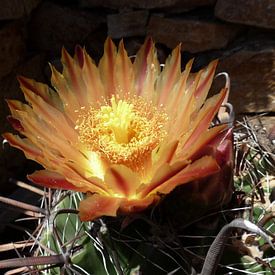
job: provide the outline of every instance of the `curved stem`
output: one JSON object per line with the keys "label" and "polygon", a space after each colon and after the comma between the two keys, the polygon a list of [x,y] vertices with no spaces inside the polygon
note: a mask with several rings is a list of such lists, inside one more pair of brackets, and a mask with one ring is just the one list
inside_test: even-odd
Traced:
{"label": "curved stem", "polygon": [[262,237],[268,242],[273,249],[275,249],[274,245],[273,244],[270,240],[267,234],[261,229],[258,226],[247,220],[240,219],[236,219],[229,223],[230,224],[224,226],[219,233],[212,244],[211,245],[206,256],[204,264],[202,270],[200,274],[203,275],[214,275],[215,273],[221,258],[226,243],[228,239],[233,228],[239,228],[250,231],[261,236]]}

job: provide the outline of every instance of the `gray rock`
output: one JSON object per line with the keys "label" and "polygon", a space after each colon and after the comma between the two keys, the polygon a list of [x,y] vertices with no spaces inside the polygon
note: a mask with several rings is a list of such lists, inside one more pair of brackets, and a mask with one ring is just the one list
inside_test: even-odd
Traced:
{"label": "gray rock", "polygon": [[18,19],[24,16],[28,16],[34,8],[38,5],[41,0],[1,0],[0,16],[0,20]]}
{"label": "gray rock", "polygon": [[210,50],[223,48],[240,32],[241,28],[235,25],[225,24],[213,21],[203,21],[194,19],[172,18],[165,18],[158,16],[152,16],[149,22],[148,31],[148,35],[152,36],[156,41],[165,44],[168,48],[173,48],[181,42],[182,42],[182,49],[194,53]]}
{"label": "gray rock", "polygon": [[113,14],[107,16],[108,31],[108,35],[113,38],[118,38],[134,36],[141,36],[146,34],[146,26],[148,19],[149,12],[144,10],[145,11],[141,10],[142,11],[132,11],[124,13]]}
{"label": "gray rock", "polygon": [[[217,72],[225,71],[229,74],[231,81],[231,91],[229,100],[233,105],[236,113],[246,113],[275,112],[275,73],[275,42],[270,40],[262,40],[260,41],[255,41],[245,42],[225,52],[221,58],[217,68]],[[221,84],[221,79],[214,81],[213,90],[217,91]]]}
{"label": "gray rock", "polygon": [[14,67],[24,58],[25,52],[25,35],[24,28],[22,28],[21,22],[14,22],[6,25],[0,30],[0,42],[1,40],[0,47],[0,78],[1,78],[11,72]]}
{"label": "gray rock", "polygon": [[226,21],[237,23],[267,28],[275,29],[275,0],[218,0],[215,7],[215,15],[219,18]]}
{"label": "gray rock", "polygon": [[102,17],[92,13],[68,8],[67,7],[59,6],[50,2],[43,2],[36,11],[30,23],[30,31],[31,35],[30,39],[32,47],[37,50],[44,50],[59,54],[63,45],[67,50],[72,50],[76,44],[81,44],[89,34],[93,31],[102,23],[103,19]]}
{"label": "gray rock", "polygon": [[215,3],[215,0],[191,0],[193,1],[187,0],[149,0],[151,1],[145,0],[119,0],[115,1],[111,0],[80,0],[80,5],[83,7],[90,7],[88,8],[97,7],[104,7],[114,9],[134,8],[141,9],[165,9],[166,12],[178,12],[187,11],[199,7],[203,6],[212,5]]}

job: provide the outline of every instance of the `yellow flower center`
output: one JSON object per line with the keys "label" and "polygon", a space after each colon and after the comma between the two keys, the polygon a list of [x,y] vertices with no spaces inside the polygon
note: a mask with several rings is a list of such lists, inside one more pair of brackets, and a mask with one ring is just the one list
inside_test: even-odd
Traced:
{"label": "yellow flower center", "polygon": [[97,116],[100,121],[101,126],[109,130],[112,135],[113,133],[113,138],[118,144],[122,144],[122,143],[126,144],[130,141],[134,134],[132,131],[134,130],[131,125],[135,119],[136,115],[133,111],[133,104],[130,104],[125,101],[119,100],[117,104],[115,97],[111,97],[111,106],[102,106],[100,110],[97,114]]}
{"label": "yellow flower center", "polygon": [[88,149],[99,154],[104,159],[111,163],[118,164],[122,164],[136,171],[141,172],[144,168],[144,164],[146,159],[151,156],[152,150],[158,146],[166,134],[165,125],[167,121],[168,117],[164,111],[156,108],[140,97],[136,97],[130,100],[122,100],[113,96],[109,102],[99,108],[91,107],[88,111],[84,111],[80,116],[76,128],[79,132],[79,139]]}

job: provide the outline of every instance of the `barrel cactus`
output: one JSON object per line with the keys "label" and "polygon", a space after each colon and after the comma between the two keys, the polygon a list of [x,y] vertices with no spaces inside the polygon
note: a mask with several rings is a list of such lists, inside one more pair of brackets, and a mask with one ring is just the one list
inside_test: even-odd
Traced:
{"label": "barrel cactus", "polygon": [[[30,181],[46,188],[43,201],[39,225],[32,238],[36,247],[31,258],[21,261],[21,266],[33,266],[45,274],[156,274],[161,271],[165,274],[190,274],[192,267],[184,255],[168,245],[152,245],[155,241],[160,242],[163,235],[162,228],[168,229],[159,219],[162,214],[173,218],[174,225],[188,223],[196,217],[229,202],[233,189],[233,149],[232,116],[226,105],[229,89],[229,83],[217,94],[207,99],[208,92],[214,77],[217,64],[216,60],[197,73],[191,73],[192,61],[181,72],[181,47],[177,47],[168,58],[162,70],[158,61],[155,47],[152,39],[147,39],[132,62],[128,55],[121,40],[117,49],[111,39],[106,39],[104,55],[97,66],[84,49],[78,46],[73,57],[63,48],[62,55],[63,73],[59,72],[52,66],[52,88],[46,85],[24,77],[18,77],[27,104],[14,100],[7,100],[11,113],[8,119],[13,127],[21,136],[5,132],[2,136],[13,146],[23,151],[26,157],[39,163],[45,168],[27,176]],[[183,215],[187,206],[192,215]],[[9,267],[19,266],[9,261]]]}

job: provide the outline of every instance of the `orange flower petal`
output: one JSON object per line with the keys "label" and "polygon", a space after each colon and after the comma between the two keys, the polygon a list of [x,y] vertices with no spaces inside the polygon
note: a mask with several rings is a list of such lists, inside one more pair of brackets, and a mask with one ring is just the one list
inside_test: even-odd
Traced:
{"label": "orange flower petal", "polygon": [[222,132],[207,144],[199,153],[202,155],[210,154],[215,157],[216,160],[218,164],[222,167],[222,166],[227,165],[232,166],[233,164],[233,129],[231,128]]}
{"label": "orange flower petal", "polygon": [[185,160],[178,162],[173,165],[170,165],[167,163],[162,164],[155,172],[151,182],[143,185],[138,189],[138,196],[143,197],[147,196],[151,192],[156,189],[180,171],[189,164],[189,161]]}
{"label": "orange flower petal", "polygon": [[18,136],[19,135],[14,135],[10,133],[6,133],[2,135],[9,143],[10,145],[19,149],[23,151],[25,154],[27,158],[40,162],[43,158],[43,154],[41,150],[30,142],[29,140],[25,138],[23,139]]}
{"label": "orange flower petal", "polygon": [[127,54],[126,50],[125,50],[123,41],[122,40],[119,44],[118,51],[115,62],[115,84],[117,88],[118,86],[117,92],[120,96],[120,98],[124,98],[129,96],[129,94],[133,93],[134,75],[132,62],[131,61]]}
{"label": "orange flower petal", "polygon": [[109,192],[108,188],[104,182],[100,179],[98,177],[90,176],[86,176],[85,173],[85,169],[81,166],[76,163],[69,162],[67,163],[63,163],[60,165],[62,166],[57,168],[57,172],[61,171],[61,174],[66,176],[75,186],[81,187],[85,186],[90,192],[97,192],[103,194],[109,194]]}
{"label": "orange flower petal", "polygon": [[199,136],[197,140],[195,140],[193,144],[189,147],[188,151],[186,153],[184,150],[180,150],[184,152],[181,156],[180,158],[188,159],[192,159],[193,160],[197,159],[203,155],[202,152],[204,147],[208,144],[213,140],[221,133],[227,128],[227,125],[221,125],[214,127],[204,132]]}
{"label": "orange flower petal", "polygon": [[47,103],[53,107],[58,109],[59,111],[63,110],[63,105],[57,93],[51,89],[50,89],[48,85],[38,82],[35,81],[19,75],[18,80],[20,84],[20,88],[24,91],[26,89],[30,90],[31,91],[35,94],[39,96]]}
{"label": "orange flower petal", "polygon": [[67,81],[61,73],[57,71],[54,67],[50,65],[51,70],[52,74],[51,79],[51,83],[52,85],[58,93],[63,103],[64,109],[65,114],[72,120],[70,121],[76,122],[78,118],[78,113],[75,112],[75,110],[79,110],[81,106],[80,106],[78,101],[74,92],[68,84]]}
{"label": "orange flower petal", "polygon": [[[62,129],[58,130],[58,129],[51,127],[54,125],[46,123],[44,120],[39,119],[32,109],[28,105],[20,104],[15,104],[18,102],[9,102],[9,105],[15,118],[15,119],[19,119],[21,124],[24,129],[24,132],[22,132],[33,144],[39,148],[44,152],[44,156],[50,156],[50,158],[54,158],[58,161],[62,163],[66,161],[74,160],[79,165],[83,167],[90,167],[89,161],[78,149],[73,146],[71,142],[77,141],[77,137],[75,132],[68,129],[67,136],[62,135]],[[42,163],[44,166],[49,168],[48,162],[45,158]]]}
{"label": "orange flower petal", "polygon": [[167,100],[164,104],[169,113],[171,117],[174,117],[177,112],[179,107],[177,106],[182,106],[183,103],[188,102],[188,99],[186,99],[187,92],[186,88],[187,80],[191,70],[194,59],[192,59],[186,64],[185,69],[182,73],[180,77],[180,79],[175,87],[176,90],[172,93],[170,95],[167,99]]}
{"label": "orange flower petal", "polygon": [[209,156],[205,156],[200,159],[196,161],[189,165],[174,176],[169,179],[157,188],[151,191],[151,193],[155,193],[157,192],[165,194],[167,194],[173,190],[173,189],[179,185],[208,176],[217,172],[221,169],[220,168],[215,159]]}
{"label": "orange flower petal", "polygon": [[[50,170],[57,170],[64,175],[70,175],[76,182],[80,181],[86,183],[86,185],[90,184],[90,180],[86,178],[94,176],[92,167],[87,157],[81,153],[78,149],[72,146],[71,143],[58,135],[59,133],[49,125],[43,121],[38,119],[36,115],[28,105],[24,106],[17,105],[16,108],[27,108],[29,112],[13,110],[13,114],[17,114],[24,129],[24,135],[30,138],[24,144],[31,141],[32,145],[40,151],[43,157],[35,156],[28,151],[26,155],[29,158],[38,161],[46,168]],[[101,191],[103,184],[100,184],[100,187],[95,188],[96,182],[95,184],[93,179],[90,191]],[[14,137],[11,141],[19,143],[21,140],[18,136],[16,140]],[[16,147],[24,151],[24,146],[20,144]],[[72,172],[80,169],[81,173]]]}
{"label": "orange flower petal", "polygon": [[116,216],[121,200],[121,199],[114,197],[104,196],[97,194],[92,194],[94,195],[90,195],[85,199],[81,201],[79,207],[79,211],[80,219],[83,221],[90,221],[102,216]]}
{"label": "orange flower petal", "polygon": [[165,66],[158,78],[156,86],[156,90],[159,95],[158,105],[165,104],[165,103],[170,95],[176,82],[178,81],[181,74],[181,45],[179,45],[173,50],[172,55],[168,57],[166,61]]}
{"label": "orange flower petal", "polygon": [[84,192],[88,190],[85,188],[79,188],[74,185],[68,181],[61,175],[55,172],[47,170],[39,170],[41,171],[36,171],[32,174],[27,176],[28,179],[37,184],[48,188],[59,189],[68,190],[72,190],[82,192]]}
{"label": "orange flower petal", "polygon": [[44,166],[45,167],[53,169],[58,165],[59,165],[63,164],[59,162],[55,156],[50,155],[50,151],[49,147],[47,151],[43,151],[43,150],[44,149],[39,147],[40,144],[36,145],[31,139],[23,138],[20,137],[16,135],[14,135],[10,133],[6,133],[2,135],[8,141],[10,145],[19,149],[22,150],[27,158],[38,162]]}
{"label": "orange flower petal", "polygon": [[214,77],[216,68],[218,63],[218,60],[213,60],[207,67],[201,70],[201,75],[199,83],[194,95],[197,100],[196,103],[198,109],[201,107],[204,102],[206,98]]}
{"label": "orange flower petal", "polygon": [[105,93],[107,97],[107,98],[111,98],[111,96],[116,94],[115,77],[115,63],[117,52],[116,46],[110,38],[107,38],[104,45],[104,54],[102,58],[100,60],[98,67],[100,74],[101,79],[103,84],[105,88]]}
{"label": "orange flower petal", "polygon": [[175,121],[172,126],[171,133],[174,133],[175,129],[180,136],[190,129],[190,122],[192,118],[198,115],[197,112],[201,106],[204,102],[207,95],[212,82],[217,64],[217,60],[212,61],[207,68],[202,70],[195,74],[190,74],[191,64],[192,66],[192,59],[186,67],[186,74],[184,71],[185,78],[181,85],[182,93],[181,97],[178,97],[174,104],[169,108],[171,117],[176,117],[171,121]]}
{"label": "orange flower petal", "polygon": [[138,177],[137,174],[127,167],[122,165],[112,165],[106,172],[105,176],[104,181],[109,188],[116,194],[126,196],[126,197],[134,195],[138,186],[139,186],[140,182]]}
{"label": "orange flower petal", "polygon": [[[61,61],[63,65],[63,71],[62,73],[68,87],[73,91],[77,101],[78,101],[80,107],[87,106],[87,92],[85,84],[83,81],[82,75],[82,71],[79,62],[76,57],[72,58],[69,54],[65,49],[66,48],[62,48],[62,54]],[[80,54],[78,54],[79,58]]]}
{"label": "orange flower petal", "polygon": [[138,52],[135,59],[134,64],[135,79],[136,89],[136,94],[139,96],[143,96],[149,100],[153,100],[155,82],[159,74],[160,68],[159,63],[157,58],[157,54],[155,49],[154,44],[151,38],[147,38],[146,40]]}
{"label": "orange flower petal", "polygon": [[184,142],[182,141],[183,146],[182,150],[187,150],[199,137],[204,131],[206,131],[209,126],[215,115],[218,111],[221,105],[226,94],[226,90],[224,88],[220,93],[214,96],[207,100],[202,108],[199,112],[192,126],[192,129],[189,134],[188,134],[184,137],[185,141]]}
{"label": "orange flower petal", "polygon": [[33,111],[37,114],[39,114],[39,117],[43,119],[43,120],[57,129],[59,133],[62,133],[65,138],[71,140],[69,141],[73,142],[77,141],[77,134],[73,126],[66,118],[61,112],[47,103],[39,96],[38,96],[27,89],[23,89],[24,94],[27,101],[32,105]]}
{"label": "orange flower petal", "polygon": [[163,142],[156,152],[153,152],[152,158],[153,164],[153,168],[154,166],[156,170],[158,168],[165,163],[170,163],[173,159],[175,155],[179,142],[180,141],[176,140],[171,142],[170,141],[167,145],[166,141]]}
{"label": "orange flower petal", "polygon": [[6,101],[11,112],[14,117],[16,117],[16,116],[18,112],[16,111],[21,111],[26,112],[31,111],[31,107],[29,105],[25,104],[24,104],[21,102],[17,100],[6,100]]}
{"label": "orange flower petal", "polygon": [[11,116],[8,116],[7,119],[8,121],[15,130],[23,133],[24,132],[24,128],[21,123],[20,120],[17,119]]}
{"label": "orange flower petal", "polygon": [[[172,118],[173,123],[171,124],[170,135],[174,135],[174,132],[177,132],[179,137],[181,136],[189,130],[190,130],[190,123],[193,115],[196,110],[196,99],[194,95],[196,89],[198,85],[200,78],[201,72],[198,72],[190,85],[190,83],[188,84],[185,80],[184,87],[188,87],[184,92],[182,98],[178,98],[178,101],[174,107],[169,110],[171,110],[169,114],[173,119]],[[189,74],[189,78],[186,80],[189,80],[190,76]]]}
{"label": "orange flower petal", "polygon": [[88,103],[92,105],[96,104],[97,102],[101,102],[103,97],[105,96],[105,92],[104,87],[101,81],[99,71],[97,67],[92,59],[88,54],[84,48],[83,52],[84,58],[84,62],[82,70],[83,79],[86,85],[87,89]]}

